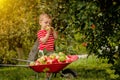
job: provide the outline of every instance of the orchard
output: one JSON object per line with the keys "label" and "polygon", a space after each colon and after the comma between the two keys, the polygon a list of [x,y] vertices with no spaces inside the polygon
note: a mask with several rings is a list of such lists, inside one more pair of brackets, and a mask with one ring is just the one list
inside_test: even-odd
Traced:
{"label": "orchard", "polygon": [[55,45],[56,51],[63,51],[67,54],[80,54],[81,50],[81,46],[85,48],[86,48],[88,54],[94,54],[98,56],[98,58],[107,58],[109,64],[112,64],[112,68],[110,68],[115,70],[117,74],[120,74],[120,69],[119,71],[120,65],[120,0],[24,0],[26,1],[20,0],[0,0],[0,30],[0,63],[12,63],[17,64],[16,60],[15,62],[10,59],[14,57],[18,58],[22,58],[26,59],[27,58],[29,54],[28,54],[32,47],[37,37],[36,36],[37,31],[41,28],[40,27],[38,23],[38,18],[40,13],[45,12],[49,14],[53,17],[53,22],[52,24],[58,32],[59,36],[58,40],[57,40]]}

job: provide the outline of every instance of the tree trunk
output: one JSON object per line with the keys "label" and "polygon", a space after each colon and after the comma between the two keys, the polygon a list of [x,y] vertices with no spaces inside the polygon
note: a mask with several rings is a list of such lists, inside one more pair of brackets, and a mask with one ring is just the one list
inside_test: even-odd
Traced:
{"label": "tree trunk", "polygon": [[[18,55],[18,59],[22,59],[24,57],[23,54],[23,48],[16,48]],[[20,65],[20,62],[19,63]]]}
{"label": "tree trunk", "polygon": [[18,48],[16,49],[18,54],[18,58],[21,59],[23,58],[23,49],[22,48]]}

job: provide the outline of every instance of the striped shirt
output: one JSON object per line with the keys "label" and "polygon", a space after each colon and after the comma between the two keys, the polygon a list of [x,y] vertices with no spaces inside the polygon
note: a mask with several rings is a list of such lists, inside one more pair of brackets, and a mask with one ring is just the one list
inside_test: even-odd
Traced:
{"label": "striped shirt", "polygon": [[46,36],[47,32],[46,30],[39,30],[37,34],[37,35],[39,42],[39,47],[38,45],[39,50],[43,50],[46,49],[48,51],[53,51],[54,49],[54,40],[55,40],[53,35],[52,32],[49,36],[48,41],[47,39],[46,43],[42,43],[40,40],[40,38],[42,38]]}

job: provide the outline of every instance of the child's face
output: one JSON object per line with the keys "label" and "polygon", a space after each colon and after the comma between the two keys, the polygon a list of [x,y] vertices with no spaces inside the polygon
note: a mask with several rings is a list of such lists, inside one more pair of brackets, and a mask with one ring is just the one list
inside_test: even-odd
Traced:
{"label": "child's face", "polygon": [[41,21],[40,22],[41,28],[45,29],[46,27],[51,25],[51,19],[50,18],[46,18],[46,17]]}

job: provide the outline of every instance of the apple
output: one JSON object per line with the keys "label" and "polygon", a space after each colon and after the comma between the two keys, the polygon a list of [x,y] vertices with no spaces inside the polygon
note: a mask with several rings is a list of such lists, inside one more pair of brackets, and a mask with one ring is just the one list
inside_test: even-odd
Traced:
{"label": "apple", "polygon": [[54,53],[49,56],[51,59],[55,59],[57,55],[58,54]]}
{"label": "apple", "polygon": [[69,63],[73,61],[70,59],[65,60],[66,63]]}
{"label": "apple", "polygon": [[78,56],[76,55],[68,55],[67,57],[71,59],[72,62],[78,59]]}
{"label": "apple", "polygon": [[42,64],[46,64],[46,56],[43,56],[39,58],[38,57],[37,61]]}
{"label": "apple", "polygon": [[67,63],[72,62],[71,57],[70,59],[67,55],[66,58],[65,62]]}
{"label": "apple", "polygon": [[45,30],[49,30],[51,28],[48,26],[46,26]]}
{"label": "apple", "polygon": [[38,61],[35,61],[35,65],[40,65],[42,64]]}
{"label": "apple", "polygon": [[60,56],[58,55],[56,55],[56,59],[59,59]]}
{"label": "apple", "polygon": [[86,47],[88,45],[87,42],[83,42],[82,45],[82,46]]}
{"label": "apple", "polygon": [[29,65],[31,66],[34,66],[35,64],[35,62],[33,61],[32,62],[31,61]]}
{"label": "apple", "polygon": [[60,62],[64,62],[66,60],[66,56],[60,56],[59,59]]}
{"label": "apple", "polygon": [[58,53],[60,56],[65,55],[63,52],[60,52]]}
{"label": "apple", "polygon": [[52,60],[47,60],[46,63],[48,64],[52,64]]}
{"label": "apple", "polygon": [[46,64],[52,64],[52,59],[48,56],[46,59]]}
{"label": "apple", "polygon": [[49,29],[53,30],[54,29],[50,26],[46,26],[45,30],[51,30]]}
{"label": "apple", "polygon": [[54,63],[58,63],[58,59],[53,59],[52,61],[53,65]]}

